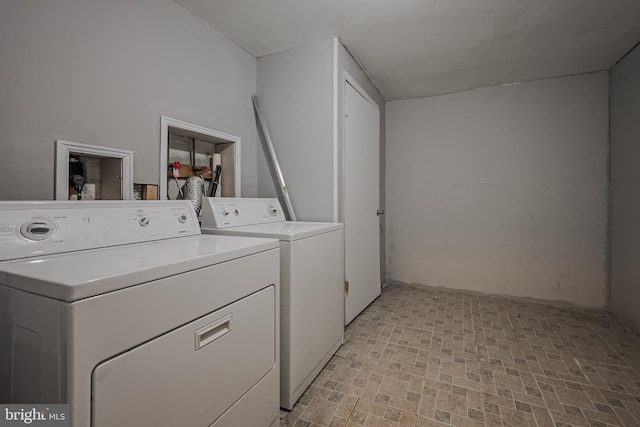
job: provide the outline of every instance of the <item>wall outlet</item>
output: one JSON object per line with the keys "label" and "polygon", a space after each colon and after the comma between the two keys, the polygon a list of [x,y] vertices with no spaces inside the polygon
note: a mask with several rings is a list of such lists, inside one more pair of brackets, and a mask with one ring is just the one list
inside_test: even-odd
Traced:
{"label": "wall outlet", "polygon": [[478,180],[478,182],[481,186],[482,185],[487,183],[487,178],[486,174],[483,173],[479,175]]}

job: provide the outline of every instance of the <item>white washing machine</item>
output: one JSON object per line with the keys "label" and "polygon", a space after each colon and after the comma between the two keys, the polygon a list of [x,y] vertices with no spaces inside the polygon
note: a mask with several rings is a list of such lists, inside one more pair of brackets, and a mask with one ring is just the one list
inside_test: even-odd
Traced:
{"label": "white washing machine", "polygon": [[277,240],[203,235],[189,201],[0,202],[0,403],[69,403],[72,427],[209,426],[274,426],[279,424],[279,281]]}
{"label": "white washing machine", "polygon": [[202,210],[202,232],[226,235],[277,238],[280,242],[281,306],[281,357],[280,406],[290,410],[306,389],[341,345],[343,341],[344,325],[344,226],[338,223],[296,222],[286,221],[278,199],[226,198],[204,198]]}

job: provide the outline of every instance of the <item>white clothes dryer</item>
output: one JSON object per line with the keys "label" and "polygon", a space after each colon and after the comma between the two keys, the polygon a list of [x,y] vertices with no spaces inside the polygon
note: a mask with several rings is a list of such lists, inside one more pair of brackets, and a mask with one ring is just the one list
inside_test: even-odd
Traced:
{"label": "white clothes dryer", "polygon": [[188,201],[85,201],[77,202],[0,202],[0,402],[22,404],[69,403],[71,427],[208,426],[276,426],[279,422],[279,284],[277,240],[221,236],[201,235],[196,214]]}
{"label": "white clothes dryer", "polygon": [[204,198],[201,216],[203,233],[226,235],[277,238],[280,242],[281,308],[281,359],[280,406],[290,410],[344,341],[344,224],[294,221],[286,221],[278,199],[238,198]]}

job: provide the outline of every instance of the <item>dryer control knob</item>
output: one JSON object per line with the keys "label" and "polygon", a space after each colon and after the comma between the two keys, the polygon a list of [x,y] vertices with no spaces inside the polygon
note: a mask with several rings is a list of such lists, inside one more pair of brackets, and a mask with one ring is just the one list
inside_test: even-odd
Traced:
{"label": "dryer control knob", "polygon": [[186,215],[184,214],[182,214],[182,215],[178,217],[178,221],[181,223],[186,223],[187,219],[188,219]]}
{"label": "dryer control knob", "polygon": [[55,230],[55,226],[51,223],[47,221],[43,220],[34,220],[24,224],[20,227],[20,231],[21,235],[27,239],[34,241],[40,241],[45,240],[53,234]]}
{"label": "dryer control knob", "polygon": [[270,216],[276,216],[278,212],[278,210],[276,206],[270,204],[269,206],[268,204],[267,210]]}
{"label": "dryer control knob", "polygon": [[150,218],[145,216],[145,217],[140,218],[139,221],[140,226],[145,227],[149,225],[150,223]]}

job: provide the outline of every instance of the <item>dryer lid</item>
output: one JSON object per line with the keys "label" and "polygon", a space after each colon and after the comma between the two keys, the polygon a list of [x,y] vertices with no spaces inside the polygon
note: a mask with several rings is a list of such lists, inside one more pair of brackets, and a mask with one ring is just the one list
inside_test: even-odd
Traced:
{"label": "dryer lid", "polygon": [[271,239],[260,239],[230,236],[195,235],[186,237],[52,255],[0,262],[0,284],[52,298],[70,302],[180,274],[189,271],[229,261],[278,247],[278,241]]}
{"label": "dryer lid", "polygon": [[293,241],[343,229],[343,224],[339,223],[307,222],[299,221],[287,221],[283,222],[279,222],[222,229],[207,228],[203,226],[202,233],[209,233],[252,237],[275,238],[281,241]]}

